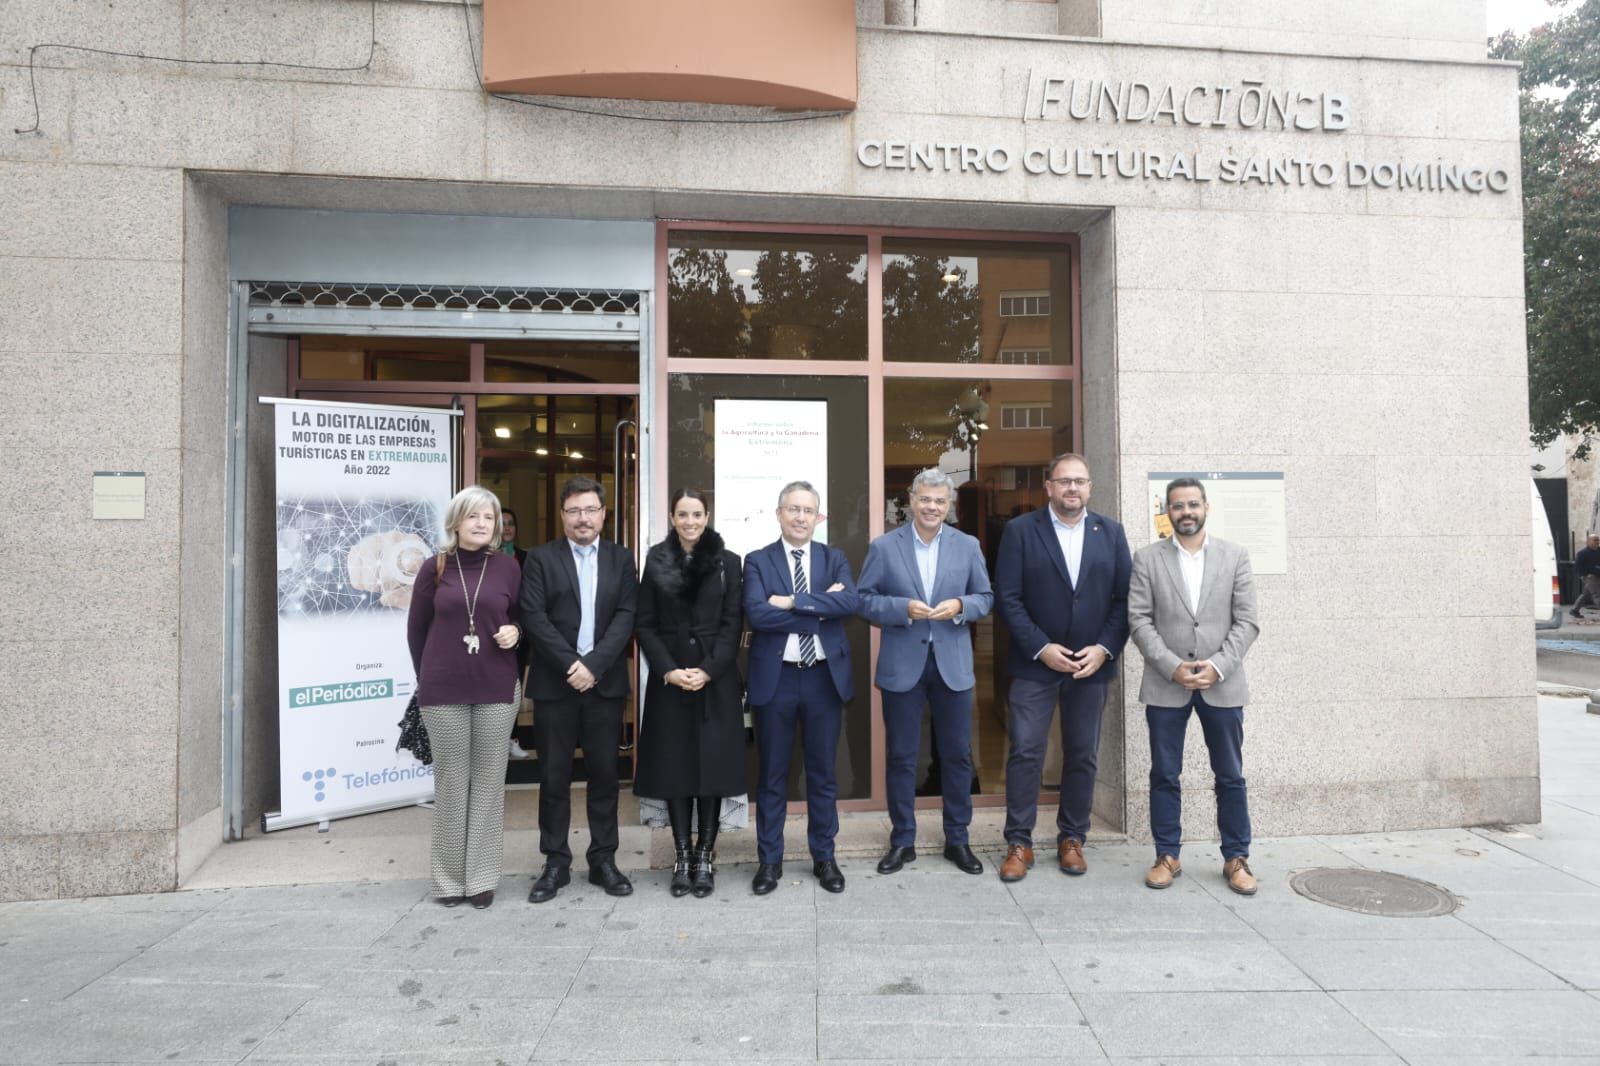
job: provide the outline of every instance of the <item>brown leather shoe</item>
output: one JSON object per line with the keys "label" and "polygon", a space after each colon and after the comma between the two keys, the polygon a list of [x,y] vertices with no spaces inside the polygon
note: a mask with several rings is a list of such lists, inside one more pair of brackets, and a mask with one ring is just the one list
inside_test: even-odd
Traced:
{"label": "brown leather shoe", "polygon": [[1025,845],[1013,843],[1008,846],[1007,854],[999,868],[1001,881],[1013,882],[1022,880],[1034,863],[1033,849]]}
{"label": "brown leather shoe", "polygon": [[1223,871],[1225,879],[1230,889],[1239,894],[1249,896],[1257,892],[1257,882],[1250,870],[1245,857],[1236,857],[1226,861]]}
{"label": "brown leather shoe", "polygon": [[1181,866],[1178,859],[1174,856],[1164,854],[1159,856],[1155,863],[1147,874],[1145,880],[1147,887],[1154,889],[1163,889],[1169,887],[1177,876],[1181,876]]}
{"label": "brown leather shoe", "polygon": [[1082,849],[1082,842],[1071,838],[1060,842],[1058,846],[1059,866],[1063,873],[1076,876],[1084,874],[1087,868]]}

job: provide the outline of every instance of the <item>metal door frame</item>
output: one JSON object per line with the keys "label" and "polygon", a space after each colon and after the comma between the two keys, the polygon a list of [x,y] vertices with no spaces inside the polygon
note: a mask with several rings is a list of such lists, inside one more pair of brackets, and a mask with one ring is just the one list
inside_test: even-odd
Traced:
{"label": "metal door frame", "polygon": [[[249,386],[249,339],[251,335],[329,334],[577,341],[635,341],[639,348],[637,503],[634,533],[636,564],[642,565],[656,492],[655,434],[649,415],[655,408],[657,382],[654,325],[654,294],[647,290],[591,290],[246,281],[235,281],[230,292],[225,479],[224,691],[222,736],[224,841],[240,840],[244,834],[243,750],[246,528],[248,427],[253,407]],[[499,387],[460,391],[509,391]],[[415,392],[422,383],[408,383]]]}

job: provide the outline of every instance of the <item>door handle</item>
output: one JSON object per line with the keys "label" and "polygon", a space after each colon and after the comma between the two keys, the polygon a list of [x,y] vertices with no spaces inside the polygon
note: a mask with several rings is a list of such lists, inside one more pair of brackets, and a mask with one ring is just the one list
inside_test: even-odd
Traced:
{"label": "door handle", "polygon": [[631,545],[623,536],[624,522],[623,501],[626,497],[624,490],[624,479],[625,457],[622,448],[623,431],[625,426],[632,426],[637,431],[637,422],[630,419],[619,419],[613,429],[614,482],[617,497],[616,506],[613,510],[613,541],[626,547]]}

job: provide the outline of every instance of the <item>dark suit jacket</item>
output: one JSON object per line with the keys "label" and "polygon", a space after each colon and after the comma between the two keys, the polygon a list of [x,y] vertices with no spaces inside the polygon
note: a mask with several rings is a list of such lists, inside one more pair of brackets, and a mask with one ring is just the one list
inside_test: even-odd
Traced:
{"label": "dark suit jacket", "polygon": [[[749,554],[744,563],[744,611],[753,633],[748,662],[747,698],[752,707],[771,702],[777,689],[785,645],[790,634],[810,633],[816,638],[841,701],[853,699],[853,680],[844,622],[859,610],[859,598],[846,556],[839,550],[814,542],[810,543],[810,592],[797,596],[793,610],[781,610],[767,603],[769,595],[794,595],[791,559],[787,545],[781,540]],[[835,593],[822,592],[837,582],[844,585],[843,591]]]}
{"label": "dark suit jacket", "polygon": [[1092,678],[1096,683],[1111,679],[1129,635],[1128,598],[1132,561],[1123,526],[1108,518],[1088,511],[1077,589],[1073,589],[1051,517],[1048,506],[1007,523],[998,556],[994,583],[998,612],[1012,634],[1008,658],[1010,677],[1052,682],[1063,677],[1034,658],[1047,643],[1059,643],[1073,652],[1093,643],[1104,646],[1113,656]]}
{"label": "dark suit jacket", "polygon": [[598,540],[594,648],[582,658],[575,652],[581,614],[576,563],[568,540],[563,536],[529,551],[524,565],[520,605],[525,640],[530,643],[527,694],[536,701],[574,698],[577,694],[566,680],[568,668],[580,658],[596,679],[595,693],[606,698],[625,698],[630,690],[627,653],[633,636],[638,588],[637,573],[632,553],[605,538]]}

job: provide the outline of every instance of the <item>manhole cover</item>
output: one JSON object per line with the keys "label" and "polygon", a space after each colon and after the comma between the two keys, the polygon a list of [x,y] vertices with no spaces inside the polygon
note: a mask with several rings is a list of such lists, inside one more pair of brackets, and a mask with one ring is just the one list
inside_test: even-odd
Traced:
{"label": "manhole cover", "polygon": [[1351,868],[1318,868],[1297,873],[1289,880],[1295,892],[1316,902],[1368,915],[1391,917],[1436,917],[1453,913],[1459,905],[1457,899],[1447,890],[1420,880],[1381,871]]}

